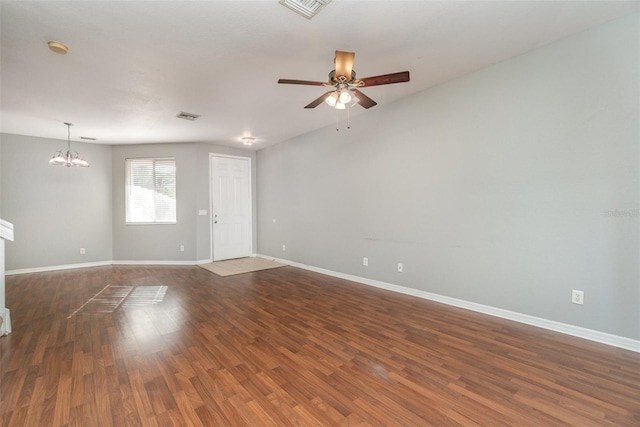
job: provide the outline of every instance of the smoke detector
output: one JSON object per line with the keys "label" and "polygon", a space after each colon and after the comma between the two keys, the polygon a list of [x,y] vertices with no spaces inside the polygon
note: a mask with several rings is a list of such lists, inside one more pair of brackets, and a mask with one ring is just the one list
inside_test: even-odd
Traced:
{"label": "smoke detector", "polygon": [[68,46],[60,42],[51,40],[53,41],[48,41],[48,46],[50,50],[56,53],[65,55],[68,51]]}

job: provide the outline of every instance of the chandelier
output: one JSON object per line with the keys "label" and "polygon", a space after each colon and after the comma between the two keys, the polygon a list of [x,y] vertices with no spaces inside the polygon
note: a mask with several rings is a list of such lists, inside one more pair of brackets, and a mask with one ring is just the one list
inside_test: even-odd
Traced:
{"label": "chandelier", "polygon": [[70,167],[89,167],[88,162],[76,152],[72,152],[70,149],[70,127],[74,124],[66,122],[64,123],[68,128],[68,144],[66,153],[62,151],[57,151],[52,157],[49,161],[49,165],[60,165]]}

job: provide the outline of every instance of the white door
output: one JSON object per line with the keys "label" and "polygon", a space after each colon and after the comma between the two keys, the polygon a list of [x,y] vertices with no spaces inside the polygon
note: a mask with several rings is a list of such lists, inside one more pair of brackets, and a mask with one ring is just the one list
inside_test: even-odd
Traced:
{"label": "white door", "polygon": [[211,176],[211,200],[212,260],[216,261],[250,256],[252,252],[251,195],[250,183],[251,167],[249,158],[218,156],[212,155],[210,164]]}

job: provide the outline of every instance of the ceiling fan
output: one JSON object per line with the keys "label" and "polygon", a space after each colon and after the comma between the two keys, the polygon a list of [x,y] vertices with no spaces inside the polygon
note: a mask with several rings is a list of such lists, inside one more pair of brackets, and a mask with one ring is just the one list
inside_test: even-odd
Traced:
{"label": "ceiling fan", "polygon": [[356,79],[356,74],[353,68],[355,52],[350,52],[336,51],[334,60],[336,68],[329,73],[329,81],[325,82],[285,79],[278,80],[278,84],[293,84],[332,87],[333,89],[319,97],[303,108],[315,108],[324,101],[329,105],[337,109],[344,109],[347,104],[355,97],[360,105],[366,109],[370,108],[378,104],[356,88],[384,85],[388,84],[405,82],[409,82],[409,72],[407,71]]}

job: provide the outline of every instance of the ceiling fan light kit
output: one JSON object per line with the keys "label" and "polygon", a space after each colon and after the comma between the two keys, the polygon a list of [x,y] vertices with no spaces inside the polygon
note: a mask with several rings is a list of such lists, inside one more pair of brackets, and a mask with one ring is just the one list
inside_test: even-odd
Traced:
{"label": "ceiling fan light kit", "polygon": [[332,92],[325,98],[325,102],[330,106],[332,107],[336,107],[336,105],[338,102],[338,95],[336,92]]}
{"label": "ceiling fan light kit", "polygon": [[329,82],[322,82],[287,79],[282,79],[278,80],[278,84],[289,84],[319,86],[332,87],[334,90],[329,91],[307,105],[305,108],[315,108],[323,102],[336,109],[344,109],[355,98],[354,104],[359,103],[363,108],[368,109],[378,104],[356,88],[406,82],[410,81],[409,72],[407,71],[357,79],[353,66],[355,52],[336,51],[334,60],[335,64],[335,69],[329,72]]}
{"label": "ceiling fan light kit", "polygon": [[351,101],[352,97],[348,89],[344,88],[342,89],[340,89],[339,100],[340,103],[345,104],[349,103]]}

